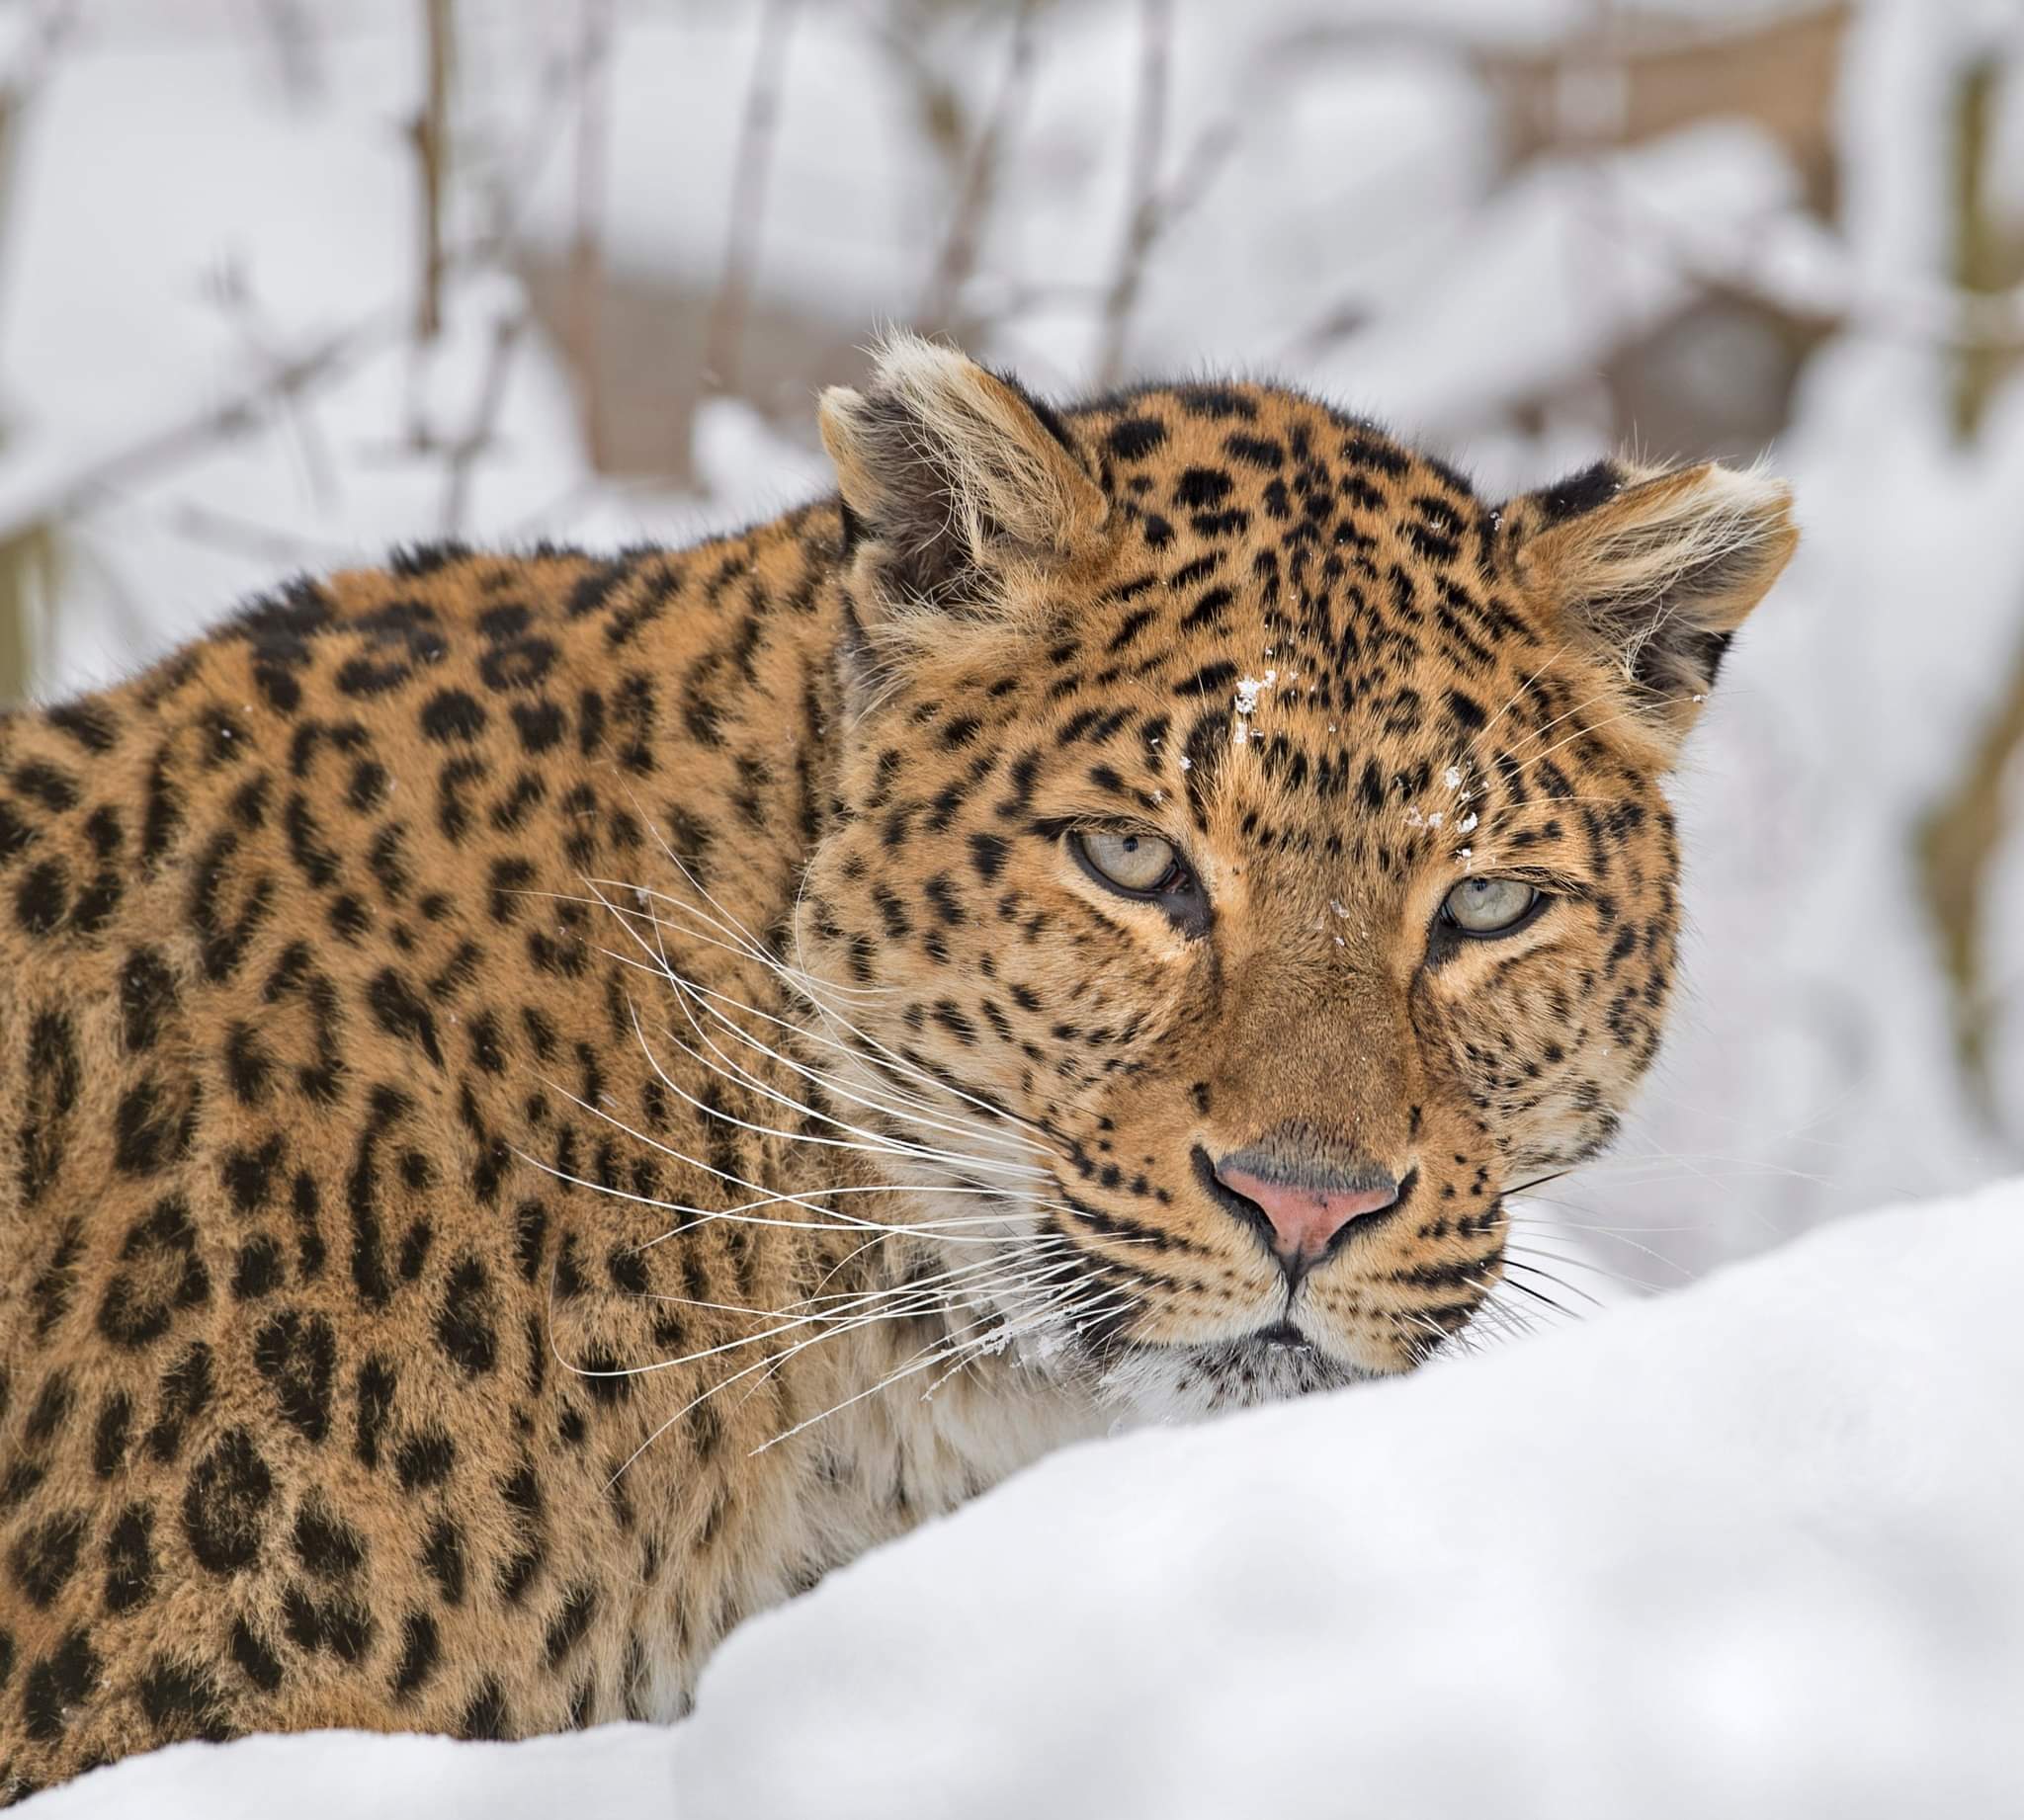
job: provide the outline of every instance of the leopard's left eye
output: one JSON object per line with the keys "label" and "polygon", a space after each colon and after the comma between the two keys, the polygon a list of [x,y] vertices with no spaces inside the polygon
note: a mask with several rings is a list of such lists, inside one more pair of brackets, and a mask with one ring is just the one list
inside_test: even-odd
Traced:
{"label": "leopard's left eye", "polygon": [[1544,902],[1542,892],[1521,881],[1507,878],[1483,877],[1466,879],[1450,892],[1442,905],[1441,920],[1461,933],[1482,938],[1510,933],[1527,921]]}

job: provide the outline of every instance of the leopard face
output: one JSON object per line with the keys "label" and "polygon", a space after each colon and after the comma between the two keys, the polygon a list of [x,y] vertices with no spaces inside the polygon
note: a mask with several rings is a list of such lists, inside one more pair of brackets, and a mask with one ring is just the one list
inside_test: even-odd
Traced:
{"label": "leopard face", "polygon": [[[810,865],[799,933],[809,971],[845,993],[865,1103],[925,1152],[899,1166],[919,1188],[944,1185],[945,1259],[1012,1330],[1050,1333],[1100,1392],[1156,1413],[1243,1402],[1407,1369],[1467,1323],[1501,1278],[1508,1193],[1596,1152],[1657,1049],[1676,957],[1678,850],[1660,782],[1737,624],[1787,560],[1794,538],[1781,486],[1712,466],[1665,475],[1606,464],[1494,511],[1452,469],[1298,393],[1257,385],[1152,387],[1058,418],[958,357],[899,343],[870,397],[831,394],[823,418],[852,522],[850,694],[837,825]],[[1004,1251],[994,1278],[975,1249],[997,1232]]]}

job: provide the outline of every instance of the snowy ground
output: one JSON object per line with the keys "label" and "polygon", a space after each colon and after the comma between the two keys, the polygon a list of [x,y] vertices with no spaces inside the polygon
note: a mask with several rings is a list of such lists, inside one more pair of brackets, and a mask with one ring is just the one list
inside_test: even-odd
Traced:
{"label": "snowy ground", "polygon": [[1782,1820],[2024,1813],[2024,1557],[2016,1528],[2024,1502],[2024,1330],[2012,1303],[2024,1270],[2024,1182],[1847,1221],[1679,1293],[1379,1387],[1072,1448],[737,1632],[706,1674],[696,1717],[670,1733],[630,1726],[512,1747],[340,1734],[170,1750],[31,1801],[31,1820],[251,1820],[255,1816],[537,1820],[564,1810],[645,1820],[982,1820],[1392,1816],[1560,1820],[1773,1815]]}

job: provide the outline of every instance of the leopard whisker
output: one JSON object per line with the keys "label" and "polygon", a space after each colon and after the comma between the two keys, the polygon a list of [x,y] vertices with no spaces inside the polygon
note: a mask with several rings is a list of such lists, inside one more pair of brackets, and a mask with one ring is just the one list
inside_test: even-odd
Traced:
{"label": "leopard whisker", "polygon": [[1473,755],[1478,745],[1510,709],[1522,699],[1532,686],[1567,648],[1563,642],[1553,650],[1545,661],[1512,692],[1504,703],[1465,745],[1461,757],[1466,759]]}
{"label": "leopard whisker", "polygon": [[[1551,1271],[1506,1252],[1503,1262],[1505,1269],[1522,1271],[1553,1283],[1569,1294],[1577,1296],[1599,1311],[1608,1305],[1589,1290],[1567,1282]],[[1527,1285],[1513,1283],[1513,1288],[1523,1288]]]}
{"label": "leopard whisker", "polygon": [[667,900],[731,937],[751,958],[779,970],[782,963],[768,952],[762,940],[709,891],[693,869],[669,845],[658,824],[649,816],[642,816],[665,857],[692,890],[717,914],[713,917],[673,898]]}
{"label": "leopard whisker", "polygon": [[[992,1308],[983,1311],[979,1316],[977,1321],[969,1324],[963,1331],[968,1332],[970,1327],[983,1325],[995,1318],[1002,1319],[1002,1308]],[[751,1396],[765,1383],[773,1373],[769,1372],[761,1375],[748,1391],[745,1401],[749,1401]],[[774,1367],[776,1371],[784,1366],[788,1361],[788,1355],[783,1355],[775,1364]],[[1011,1283],[999,1286],[1010,1288],[1014,1294],[1025,1293]],[[1072,1265],[1075,1261],[1071,1258],[1057,1261],[1059,1266]],[[918,1359],[926,1348],[916,1349],[915,1354],[909,1355],[909,1359]],[[930,1346],[943,1346],[947,1344],[947,1335],[945,1340],[936,1342],[929,1342]],[[968,1345],[980,1348],[984,1343],[983,1341],[965,1343]],[[946,1313],[950,1312],[948,1305],[944,1304],[937,1312]],[[975,1353],[965,1353],[966,1362],[970,1357],[975,1357]],[[835,1411],[824,1412],[832,1415]]]}
{"label": "leopard whisker", "polygon": [[[1578,1232],[1631,1242],[1629,1228],[1611,1224],[1570,1220],[1557,1213],[1550,1218],[1539,1215],[1514,1214],[1510,1216],[1514,1224],[1523,1224],[1550,1232]],[[1648,1235],[1675,1235],[1702,1230],[1693,1224],[1665,1226],[1638,1226],[1635,1231]],[[1556,1198],[1537,1196],[1532,1198],[1554,1207],[1570,1207],[1578,1211],[1596,1211],[1578,1203]]]}
{"label": "leopard whisker", "polygon": [[[864,1290],[851,1290],[801,1297],[780,1308],[762,1309],[660,1292],[646,1292],[644,1299],[715,1311],[766,1318],[785,1318],[795,1309],[804,1309],[821,1302],[836,1302],[839,1309],[870,1304],[884,1298],[917,1295],[932,1289],[941,1290],[954,1282],[973,1285],[973,1280],[982,1275],[987,1285],[998,1281],[987,1274],[1003,1267],[1005,1260],[993,1257],[951,1268],[927,1278],[909,1278],[894,1283]],[[810,1319],[843,1319],[839,1312],[811,1314]],[[1050,1268],[1074,1261],[1065,1257]]]}
{"label": "leopard whisker", "polygon": [[[743,944],[677,923],[648,908],[621,906],[602,899],[615,914],[632,922],[644,923],[658,932],[671,931],[681,940],[742,957],[785,981],[801,995],[814,1002],[820,993],[865,1000],[892,997],[897,988],[850,985],[824,980],[767,952],[755,951]],[[698,909],[652,887],[599,880],[618,889],[625,889],[715,927],[715,921]]]}
{"label": "leopard whisker", "polygon": [[[634,1029],[649,1063],[667,1090],[705,1116],[758,1134],[783,1138],[793,1142],[889,1156],[906,1156],[925,1162],[955,1164],[977,1171],[1031,1179],[1046,1179],[1046,1172],[1031,1165],[968,1155],[899,1142],[868,1132],[861,1133],[868,1141],[856,1141],[760,1124],[707,1104],[683,1088],[669,1076],[637,1022],[637,1009],[633,1009]],[[685,1052],[734,1082],[738,1077],[715,1066],[699,1052],[671,1037]]]}
{"label": "leopard whisker", "polygon": [[1582,724],[1573,732],[1543,751],[1526,757],[1521,764],[1527,767],[1544,763],[1568,745],[1584,737],[1591,737],[1607,727],[1627,721],[1641,720],[1644,716],[1639,709],[1631,708],[1606,716],[1599,720]]}
{"label": "leopard whisker", "polygon": [[[755,1457],[822,1421],[930,1367],[947,1356],[946,1346],[938,1344],[923,1360],[916,1355],[917,1363],[906,1364],[874,1383],[824,1410],[798,1423],[750,1450]],[[980,1353],[988,1349],[971,1342],[950,1342],[958,1351],[968,1350]],[[974,1327],[999,1318],[994,1314],[987,1314],[970,1325]]]}
{"label": "leopard whisker", "polygon": [[[1546,1249],[1532,1243],[1520,1245],[1506,1243],[1506,1257],[1536,1258],[1565,1268],[1580,1270],[1645,1293],[1663,1293],[1666,1285],[1652,1283],[1589,1259]],[[1681,1281],[1687,1281],[1688,1273],[1678,1272]],[[1541,1224],[1540,1230],[1552,1231],[1551,1226]],[[1530,1226],[1539,1222],[1526,1222]]]}
{"label": "leopard whisker", "polygon": [[[1002,1225],[1003,1216],[983,1215],[955,1220],[898,1225],[865,1219],[818,1205],[797,1194],[773,1192],[681,1151],[632,1127],[603,1109],[593,1107],[550,1080],[543,1083],[578,1108],[666,1156],[763,1198],[756,1204],[798,1205],[821,1217],[816,1220],[771,1219],[749,1214],[735,1215],[743,1223],[818,1230],[881,1231],[906,1237],[932,1231],[948,1242],[1004,1243],[1004,1234],[969,1236],[946,1231],[956,1225]],[[728,1216],[723,1209],[701,1208],[593,1182],[553,1166],[539,1157],[516,1149],[513,1154],[550,1177],[593,1192],[673,1212],[693,1214],[705,1221]],[[823,1224],[824,1219],[843,1223]]]}
{"label": "leopard whisker", "polygon": [[[861,1065],[868,1065],[868,1056],[880,1057],[881,1064],[901,1072],[927,1086],[975,1106],[993,1119],[1007,1121],[1032,1131],[1045,1142],[1052,1136],[1040,1123],[993,1103],[924,1069],[853,1024],[833,1010],[811,1000],[816,1013],[831,1025],[840,1025],[857,1042],[836,1044],[842,1052]],[[798,952],[801,947],[798,902],[793,937]]]}
{"label": "leopard whisker", "polygon": [[[1518,1215],[1530,1224],[1550,1230],[1556,1227],[1587,1232],[1625,1246],[1648,1258],[1683,1282],[1692,1275],[1671,1258],[1626,1230],[1607,1224],[1582,1225],[1557,1217],[1552,1221],[1542,1221],[1530,1216]],[[1557,1207],[1571,1206],[1578,1211],[1594,1211],[1584,1206],[1551,1197],[1537,1197],[1547,1204]],[[1691,1227],[1649,1229],[1658,1232],[1691,1232]]]}
{"label": "leopard whisker", "polygon": [[[579,1377],[605,1379],[641,1377],[695,1364],[763,1343],[810,1325],[824,1326],[824,1338],[948,1307],[946,1295],[934,1293],[917,1295],[904,1307],[864,1310],[834,1325],[824,1315],[808,1314],[784,1318],[779,1325],[671,1358],[636,1365],[595,1369],[581,1366],[563,1357],[553,1339],[551,1312],[549,1345],[558,1366]],[[1052,1271],[1074,1260],[1058,1260],[1045,1269]]]}
{"label": "leopard whisker", "polygon": [[[931,1238],[944,1243],[1013,1244],[1031,1242],[1042,1235],[1003,1232],[1003,1215],[983,1215],[898,1224],[840,1214],[832,1221],[768,1217],[743,1211],[743,1207],[771,1204],[811,1205],[796,1196],[778,1193],[733,1208],[705,1208],[597,1183],[554,1167],[527,1153],[515,1151],[517,1157],[555,1180],[602,1196],[692,1217],[688,1222],[631,1248],[641,1251],[716,1221],[806,1231],[868,1233],[877,1237]],[[1001,1230],[982,1234],[959,1233],[954,1227],[992,1226]],[[811,1208],[818,1213],[834,1210]]]}
{"label": "leopard whisker", "polygon": [[[714,1382],[655,1427],[612,1473],[604,1488],[609,1493],[628,1469],[649,1450],[653,1444],[686,1417],[713,1397],[742,1379],[771,1365],[777,1366],[806,1348],[837,1335],[837,1330],[829,1329],[814,1337],[798,1343],[778,1359],[771,1354],[741,1367],[730,1375]],[[554,1350],[551,1336],[549,1349]]]}
{"label": "leopard whisker", "polygon": [[[996,1349],[998,1336],[994,1334],[970,1343],[941,1375],[931,1381],[922,1391],[922,1400],[930,1400],[944,1383],[981,1357]],[[1045,1325],[1065,1326],[1070,1338],[1079,1336],[1095,1318],[1121,1304],[1114,1299],[1110,1304],[1100,1300],[1079,1309],[1053,1311],[1047,1315]]]}
{"label": "leopard whisker", "polygon": [[[876,1098],[844,1084],[843,1077],[833,1071],[812,1067],[760,1039],[711,1005],[703,1005],[715,1022],[760,1055],[771,1058],[838,1100],[919,1126],[939,1130],[970,1141],[1008,1148],[1019,1147],[1039,1155],[1055,1153],[1016,1133],[986,1129],[896,1086],[890,1089],[891,1099]],[[692,1010],[685,1002],[684,1010],[699,1036],[724,1065],[716,1071],[733,1070],[740,1083],[806,1116],[855,1130],[861,1130],[783,1092],[746,1067],[698,1027]],[[672,979],[680,996],[690,992],[689,982]],[[876,1135],[891,1139],[892,1133],[882,1131]],[[697,994],[699,1000],[722,995]],[[682,1041],[669,1032],[671,1040]]]}
{"label": "leopard whisker", "polygon": [[[669,1029],[662,1034],[689,1054],[719,1075],[805,1116],[873,1140],[905,1145],[912,1153],[927,1155],[940,1154],[887,1132],[873,1130],[810,1107],[776,1088],[722,1050],[691,1017],[692,1027],[711,1053],[707,1058]],[[829,1078],[803,1068],[797,1070],[838,1098],[893,1117],[913,1117],[904,1110],[852,1093]],[[965,1139],[1036,1149],[1024,1140],[919,1115],[921,1123]],[[762,1053],[775,1055],[783,1065],[796,1070],[793,1060],[742,1033],[749,1045]],[[1006,1167],[1015,1167],[1008,1158]]]}
{"label": "leopard whisker", "polygon": [[[884,1057],[887,1072],[903,1072],[937,1092],[967,1101],[997,1121],[1017,1124],[1037,1133],[1044,1139],[1047,1135],[1041,1126],[990,1102],[971,1094],[905,1061],[831,1009],[814,1002],[814,1009],[828,1021],[837,1024]],[[726,1004],[803,1038],[815,1040],[862,1064],[868,1059],[859,1046],[828,1037],[815,1036],[801,1026],[704,986],[681,975],[666,958],[664,948],[648,948],[635,934],[634,939],[646,951],[655,955],[659,968],[647,967],[648,972],[657,970],[680,990],[705,1000]],[[770,956],[759,956],[785,978],[793,974],[790,983],[814,978],[803,969],[790,969]],[[732,1020],[722,1019],[726,1026],[755,1046],[760,1046],[747,1031]],[[622,917],[629,913],[609,905]],[[818,1078],[833,1081],[833,1076],[825,1074]],[[593,887],[603,881],[589,880]],[[778,1051],[767,1049],[767,1053],[778,1055]],[[910,1100],[916,1096],[901,1095]]]}
{"label": "leopard whisker", "polygon": [[1501,1278],[1465,1279],[1467,1285],[1476,1291],[1481,1298],[1469,1319],[1490,1322],[1507,1329],[1512,1337],[1531,1337],[1538,1329],[1539,1317],[1536,1312],[1498,1299],[1498,1291],[1504,1287],[1520,1287]]}
{"label": "leopard whisker", "polygon": [[[806,1339],[798,1342],[778,1355],[771,1354],[711,1385],[656,1428],[615,1471],[610,1483],[614,1483],[661,1435],[693,1410],[745,1377],[771,1368],[776,1370],[801,1352],[825,1340],[842,1337],[844,1333],[857,1330],[850,1327],[832,1327]],[[920,1310],[886,1311],[880,1319],[910,1318]],[[854,1402],[884,1386],[876,1385],[848,1401]],[[859,1326],[868,1326],[874,1323],[868,1319]],[[775,1438],[776,1442],[788,1438],[784,1435]],[[836,1413],[833,1409],[822,1413],[826,1415]],[[764,1445],[769,1447],[774,1444],[770,1442]],[[835,1406],[840,1408],[848,1404]],[[809,1421],[822,1419],[818,1417]]]}
{"label": "leopard whisker", "polygon": [[1470,1285],[1481,1292],[1481,1299],[1472,1312],[1469,1323],[1453,1337],[1459,1339],[1462,1333],[1474,1331],[1486,1342],[1493,1335],[1507,1342],[1531,1338],[1540,1330],[1537,1318],[1498,1299],[1496,1293],[1497,1283],[1476,1282]]}
{"label": "leopard whisker", "polygon": [[[614,911],[640,950],[651,957],[650,963],[634,960],[607,950],[602,951],[616,960],[657,975],[674,987],[693,1027],[696,1021],[686,1002],[692,997],[719,1023],[748,1045],[774,1058],[814,1082],[828,1086],[840,1093],[844,1092],[828,1074],[813,1070],[762,1042],[734,1020],[721,1013],[713,1001],[719,1000],[753,1016],[763,1018],[791,1031],[795,1028],[759,1009],[702,987],[675,968],[658,937],[659,923],[647,918],[657,934],[655,941],[650,945],[632,928],[626,912],[610,904],[599,891],[598,901]],[[965,1127],[948,1126],[964,1135],[1001,1143],[1014,1141],[1010,1134],[977,1132]],[[597,893],[600,880],[586,880],[591,889]],[[753,1082],[764,1091],[769,1091],[762,1083]],[[810,1110],[797,1104],[799,1111]]]}
{"label": "leopard whisker", "polygon": [[1556,727],[1591,707],[1617,703],[1622,700],[1615,690],[1605,690],[1599,692],[1527,733],[1510,750],[1508,756],[1515,760],[1526,750],[1527,746],[1541,740]]}
{"label": "leopard whisker", "polygon": [[[851,1091],[826,1071],[817,1071],[764,1042],[704,1000],[705,995],[691,992],[687,982],[673,979],[686,1013],[692,995],[718,1024],[734,1033],[748,1046],[844,1101],[895,1117],[908,1117],[927,1126],[973,1140],[1050,1155],[1053,1151],[1017,1133],[982,1130],[973,1121],[938,1112],[913,1112]],[[702,1032],[690,1015],[699,1036],[727,1067],[734,1068],[754,1089],[797,1109],[849,1129],[857,1129],[843,1120],[815,1112],[764,1082],[725,1053]]]}
{"label": "leopard whisker", "polygon": [[[1567,1309],[1548,1294],[1525,1283],[1512,1281],[1507,1278],[1502,1280],[1502,1286],[1526,1295],[1567,1320],[1573,1320],[1578,1318],[1573,1311]],[[1488,1285],[1490,1291],[1497,1285]]]}
{"label": "leopard whisker", "polygon": [[[696,906],[648,886],[630,881],[601,879],[579,874],[591,894],[526,887],[512,889],[504,894],[525,899],[602,909],[626,924],[644,923],[658,930],[672,930],[682,941],[697,943],[739,957],[771,972],[786,974],[785,964]],[[695,919],[702,927],[694,928],[667,921],[643,906],[623,904],[604,894],[601,886],[658,902]],[[837,987],[833,990],[859,992],[883,989]]]}
{"label": "leopard whisker", "polygon": [[1501,1198],[1507,1199],[1512,1196],[1525,1194],[1536,1188],[1563,1178],[1573,1173],[1575,1166],[1571,1165],[1534,1178],[1526,1183],[1508,1186],[1501,1191]]}
{"label": "leopard whisker", "polygon": [[1453,1348],[1465,1357],[1475,1357],[1485,1351],[1491,1334],[1507,1337],[1500,1329],[1485,1329],[1479,1324],[1486,1312],[1497,1313],[1486,1301],[1473,1312],[1470,1323],[1451,1332],[1423,1313],[1415,1311],[1394,1311],[1394,1318],[1407,1327],[1422,1330],[1433,1338],[1438,1349]]}

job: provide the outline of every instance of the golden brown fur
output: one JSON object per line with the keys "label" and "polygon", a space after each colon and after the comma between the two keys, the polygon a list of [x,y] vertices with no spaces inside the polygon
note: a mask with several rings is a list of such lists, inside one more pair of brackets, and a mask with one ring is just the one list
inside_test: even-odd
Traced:
{"label": "golden brown fur", "polygon": [[[1498,1277],[1506,1190],[1598,1147],[1657,1042],[1673,963],[1675,852],[1658,782],[1733,628],[1781,567],[1793,538],[1781,488],[1710,467],[1652,476],[1609,464],[1493,514],[1451,472],[1299,394],[1251,385],[1153,387],[1055,418],[955,354],[897,340],[870,389],[824,402],[843,497],[695,549],[491,556],[447,549],[287,590],[116,691],[0,722],[0,1779],[12,1795],[170,1738],[335,1724],[507,1735],[685,1708],[701,1664],[731,1624],[1075,1434],[1406,1369],[1468,1319]],[[1291,1173],[1383,1168],[1401,1197],[1295,1283],[1206,1164],[1243,1146]],[[1074,858],[1078,829],[1152,829],[1193,868],[1194,910],[1120,896]],[[1455,942],[1439,911],[1457,880],[1493,873],[1539,884],[1544,912],[1505,940]]]}

